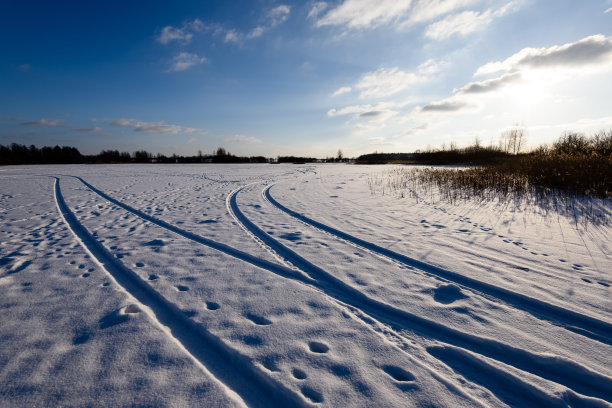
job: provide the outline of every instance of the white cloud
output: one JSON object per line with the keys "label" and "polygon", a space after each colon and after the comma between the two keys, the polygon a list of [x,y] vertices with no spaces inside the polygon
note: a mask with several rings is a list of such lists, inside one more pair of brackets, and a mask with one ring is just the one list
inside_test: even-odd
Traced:
{"label": "white cloud", "polygon": [[186,33],[183,29],[177,28],[171,26],[167,26],[162,29],[160,34],[157,39],[157,41],[163,44],[166,44],[173,41],[183,41],[188,42],[194,36],[190,33]]}
{"label": "white cloud", "polygon": [[58,119],[56,120],[41,119],[39,120],[22,122],[21,125],[26,126],[56,127],[59,127],[73,130],[79,132],[97,132],[103,129],[100,127],[81,127],[63,122],[63,121]]}
{"label": "white cloud", "polygon": [[465,35],[485,28],[493,19],[489,9],[483,13],[472,11],[467,11],[447,17],[428,26],[424,35],[430,39],[443,40],[455,34]]}
{"label": "white cloud", "polygon": [[39,120],[23,122],[22,121],[21,125],[28,126],[53,126],[57,127],[64,126],[64,125],[61,120],[55,120],[41,119]]}
{"label": "white cloud", "polygon": [[240,41],[240,36],[238,32],[236,30],[232,29],[227,31],[226,31],[225,35],[224,40],[225,43],[232,42],[236,43]]}
{"label": "white cloud", "polygon": [[464,101],[454,98],[449,98],[441,101],[432,102],[426,105],[419,109],[420,112],[427,113],[449,113],[456,112],[470,108],[475,107]]}
{"label": "white cloud", "polygon": [[[477,2],[477,0],[360,0],[344,0],[341,4],[331,9],[317,20],[316,27],[329,26],[343,26],[349,29],[370,29],[389,24],[397,25],[401,28],[411,24],[430,21],[453,11]],[[320,16],[322,10],[313,8],[311,11],[312,15]]]}
{"label": "white cloud", "polygon": [[255,143],[259,143],[263,142],[261,140],[257,138],[252,136],[247,136],[238,134],[226,138],[225,140],[229,142],[236,142]]}
{"label": "white cloud", "polygon": [[343,3],[330,10],[316,22],[316,27],[338,25],[346,26],[353,29],[366,28],[373,28],[399,19],[407,14],[410,9],[412,0],[345,0]]}
{"label": "white cloud", "polygon": [[491,92],[500,89],[509,84],[514,83],[521,81],[522,77],[521,73],[517,72],[505,74],[500,77],[478,82],[471,82],[466,85],[459,90],[455,90],[456,94],[477,94]]}
{"label": "white cloud", "polygon": [[257,38],[261,36],[267,30],[266,27],[262,26],[257,26],[248,33],[247,38],[250,39]]}
{"label": "white cloud", "polygon": [[309,18],[316,19],[326,8],[327,10],[328,4],[325,2],[316,2],[312,7],[309,12],[307,17]]}
{"label": "white cloud", "polygon": [[352,88],[350,87],[342,87],[338,89],[331,94],[331,97],[334,97],[351,92]]}
{"label": "white cloud", "polygon": [[376,110],[384,109],[388,104],[381,103],[373,105],[371,104],[359,105],[353,105],[338,109],[333,108],[328,111],[327,115],[331,117],[344,115],[355,114],[358,116],[363,113]]}
{"label": "white cloud", "polygon": [[152,134],[160,133],[165,134],[193,133],[198,131],[198,129],[179,126],[180,125],[171,125],[167,124],[162,121],[154,122],[148,122],[132,119],[120,118],[112,122],[113,125],[118,126],[131,127],[134,131]]}
{"label": "white cloud", "polygon": [[181,52],[181,53],[175,56],[171,61],[171,67],[167,70],[177,72],[184,71],[196,65],[206,62],[206,57],[200,57],[194,53]]}
{"label": "white cloud", "polygon": [[247,39],[251,39],[260,37],[264,33],[269,30],[284,22],[288,17],[290,13],[290,7],[286,5],[280,5],[270,10],[266,15],[264,24],[257,26],[248,33],[246,37]]}
{"label": "white cloud", "polygon": [[286,5],[281,5],[272,9],[267,13],[267,17],[270,19],[270,23],[274,26],[279,24],[285,21],[290,13],[290,7]]}
{"label": "white cloud", "polygon": [[379,98],[389,96],[402,91],[410,86],[423,80],[423,78],[415,74],[402,71],[395,67],[389,70],[382,68],[375,71],[364,74],[359,81],[355,84],[355,88],[361,90],[360,98]]}
{"label": "white cloud", "polygon": [[608,8],[608,9],[604,11],[604,15],[605,14],[612,12],[612,8]]}
{"label": "white cloud", "polygon": [[187,27],[193,31],[198,32],[199,32],[203,31],[206,27],[204,23],[200,20],[196,18],[192,21],[186,24]]}
{"label": "white cloud", "polygon": [[453,11],[470,5],[476,2],[476,0],[418,0],[415,4],[408,23],[423,22],[430,21]]}
{"label": "white cloud", "polygon": [[157,38],[157,41],[163,44],[167,44],[173,41],[181,41],[187,43],[193,38],[193,32],[201,32],[205,27],[204,23],[198,19],[185,23],[181,28],[170,26],[165,26],[161,31]]}
{"label": "white cloud", "polygon": [[331,117],[351,115],[353,119],[361,120],[365,120],[369,122],[383,122],[396,115],[399,113],[396,109],[402,106],[402,104],[395,104],[382,102],[375,104],[353,105],[338,109],[330,109],[326,114]]}
{"label": "white cloud", "polygon": [[572,43],[568,43],[560,46],[554,46],[547,48],[525,48],[503,61],[491,62],[482,66],[476,71],[475,76],[489,74],[502,71],[511,71],[522,67],[535,68],[552,67],[556,66],[565,67],[572,67],[588,65],[598,63],[607,63],[611,61],[612,57],[612,37],[606,37],[602,35],[594,35]]}
{"label": "white cloud", "polygon": [[428,26],[425,33],[426,37],[437,40],[442,40],[450,37],[455,34],[463,35],[464,36],[476,31],[484,30],[494,19],[502,16],[513,10],[517,10],[517,2],[513,1],[496,10],[490,9],[483,12],[471,11],[466,11],[456,14],[448,16],[443,19]]}
{"label": "white cloud", "polygon": [[417,67],[417,71],[420,75],[424,75],[429,76],[438,73],[443,67],[447,65],[447,63],[443,61],[437,61],[433,59],[429,59]]}

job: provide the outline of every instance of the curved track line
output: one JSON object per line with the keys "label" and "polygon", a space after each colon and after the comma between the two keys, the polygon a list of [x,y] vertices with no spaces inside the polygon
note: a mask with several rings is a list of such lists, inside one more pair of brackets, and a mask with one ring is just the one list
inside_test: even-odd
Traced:
{"label": "curved track line", "polygon": [[224,387],[235,400],[243,405],[267,407],[272,406],[306,406],[305,401],[283,385],[267,375],[254,365],[252,359],[227,346],[217,337],[187,317],[177,306],[170,302],[154,290],[136,274],[114,258],[85,228],[77,219],[65,202],[60,189],[60,179],[56,178],[54,189],[55,200],[60,214],[68,227],[79,242],[103,270],[127,293],[151,311],[149,315],[156,324],[187,352],[194,361]]}
{"label": "curved track line", "polygon": [[565,386],[579,393],[612,402],[612,378],[595,372],[572,361],[556,356],[540,355],[493,340],[466,333],[397,308],[371,298],[305,259],[273,238],[248,219],[239,209],[236,198],[241,189],[232,192],[229,200],[232,210],[242,224],[263,242],[284,258],[313,278],[316,282],[312,284],[333,298],[357,308],[381,322],[385,323],[393,328],[399,327],[457,347],[463,348]]}
{"label": "curved track line", "polygon": [[[79,177],[70,175],[66,175],[66,177],[73,177],[80,181],[93,192],[131,213],[155,224],[201,244],[210,246],[216,249],[219,248],[206,244],[209,242],[219,245],[224,245],[195,235],[157,219],[116,200],[92,186]],[[319,292],[342,307],[347,307],[344,303],[326,293],[315,285],[316,281],[296,270],[290,269],[288,270],[282,266],[270,263],[269,267],[263,267],[263,269],[276,274],[282,277],[298,281],[306,286]],[[276,258],[285,263],[290,264],[263,243],[258,240],[240,221],[232,211],[230,205],[230,195],[226,200],[227,207],[230,214],[247,234],[254,239]],[[416,364],[429,371],[441,382],[447,385],[445,378],[437,376],[435,371],[417,360],[413,360]],[[474,398],[460,390],[454,390],[462,393],[467,398]],[[228,252],[218,249],[227,254],[234,256],[234,252]],[[242,252],[229,248],[233,251],[240,253]],[[253,265],[262,267],[257,264]]]}
{"label": "curved track line", "polygon": [[547,320],[560,324],[572,331],[612,346],[612,324],[600,320],[587,315],[582,314],[518,293],[447,270],[434,266],[361,239],[339,230],[316,221],[284,206],[274,199],[270,192],[271,185],[263,190],[264,196],[273,206],[304,223],[321,230],[357,246],[401,263],[438,276],[466,287],[501,300],[515,307]]}
{"label": "curved track line", "polygon": [[76,176],[69,176],[77,179],[92,191],[108,201],[141,218],[183,237],[195,242],[209,247],[241,260],[263,269],[271,271],[283,277],[309,283],[310,279],[299,271],[262,259],[224,244],[212,240],[190,232],[151,216],[143,212],[117,200],[91,185],[81,178]]}

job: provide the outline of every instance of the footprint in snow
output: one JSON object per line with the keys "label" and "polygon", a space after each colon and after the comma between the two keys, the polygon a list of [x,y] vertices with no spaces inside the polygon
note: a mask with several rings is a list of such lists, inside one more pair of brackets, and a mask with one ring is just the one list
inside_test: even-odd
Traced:
{"label": "footprint in snow", "polygon": [[139,313],[141,310],[139,306],[135,304],[131,304],[123,308],[118,309],[108,314],[99,320],[100,329],[104,329],[127,322],[131,318],[128,316]]}
{"label": "footprint in snow", "polygon": [[293,377],[299,380],[303,380],[307,378],[307,374],[303,371],[299,369],[295,368],[292,371],[292,373]]}
{"label": "footprint in snow", "polygon": [[439,303],[446,304],[450,304],[458,300],[463,299],[469,297],[462,293],[461,289],[457,286],[452,284],[444,285],[439,287],[434,290],[434,300]]}
{"label": "footprint in snow", "polygon": [[278,356],[270,355],[272,356],[267,356],[262,359],[261,363],[263,367],[272,372],[278,372],[281,370],[278,368],[277,359],[278,361]]}
{"label": "footprint in snow", "polygon": [[301,232],[291,232],[293,233],[288,233],[280,235],[279,234],[279,238],[285,239],[291,241],[297,241],[301,240]]}
{"label": "footprint in snow", "polygon": [[136,304],[131,304],[122,309],[122,313],[125,314],[136,314],[140,312],[142,312],[141,311],[140,307]]}
{"label": "footprint in snow", "polygon": [[396,382],[411,382],[415,380],[414,375],[402,368],[397,366],[391,365],[386,365],[381,367],[384,372],[393,378]]}
{"label": "footprint in snow", "polygon": [[189,287],[182,285],[178,285],[177,284],[176,289],[181,292],[189,291]]}
{"label": "footprint in snow", "polygon": [[272,324],[272,321],[269,320],[264,317],[249,313],[245,315],[245,317],[255,324],[263,326]]}
{"label": "footprint in snow", "polygon": [[329,347],[325,344],[320,342],[313,341],[309,343],[309,348],[311,352],[321,354],[327,353],[329,351]]}
{"label": "footprint in snow", "polygon": [[220,305],[218,303],[214,302],[206,302],[206,306],[208,310],[216,310],[220,308]]}
{"label": "footprint in snow", "polygon": [[323,395],[319,392],[310,387],[306,386],[303,386],[301,390],[302,394],[313,403],[322,403],[324,400]]}
{"label": "footprint in snow", "polygon": [[338,364],[331,367],[330,366],[330,370],[335,376],[340,377],[345,377],[350,375],[351,374],[351,370],[347,367],[343,365]]}
{"label": "footprint in snow", "polygon": [[158,239],[154,239],[143,244],[145,246],[147,246],[160,247],[165,245],[165,242],[162,240]]}
{"label": "footprint in snow", "polygon": [[91,333],[87,332],[83,332],[78,334],[73,338],[72,344],[75,345],[80,345],[86,343],[91,337]]}

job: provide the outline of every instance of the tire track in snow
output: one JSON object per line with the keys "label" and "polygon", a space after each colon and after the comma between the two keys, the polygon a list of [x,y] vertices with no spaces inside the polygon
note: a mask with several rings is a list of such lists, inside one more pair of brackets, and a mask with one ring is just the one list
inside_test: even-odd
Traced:
{"label": "tire track in snow", "polygon": [[211,377],[223,387],[234,400],[241,405],[268,407],[273,406],[306,406],[305,401],[282,384],[271,378],[253,364],[252,359],[227,346],[217,337],[190,319],[175,305],[158,293],[137,275],[112,256],[82,225],[66,204],[61,191],[59,178],[55,178],[54,191],[55,200],[59,212],[69,229],[95,262],[131,297],[135,298],[143,307],[151,319]]}
{"label": "tire track in snow", "polygon": [[299,271],[262,259],[224,244],[201,236],[182,229],[145,213],[113,198],[102,191],[96,188],[81,178],[76,176],[69,176],[77,179],[92,191],[108,201],[141,218],[178,235],[200,244],[204,245],[246,262],[263,269],[271,271],[283,277],[300,281],[306,283],[310,283],[311,279],[303,274]]}
{"label": "tire track in snow", "polygon": [[[269,236],[247,219],[237,206],[235,197],[242,189],[237,189],[228,196],[228,209],[239,223],[257,237],[261,244],[270,246],[275,252],[308,274],[311,279],[292,269],[259,259],[223,244],[199,236],[157,219],[116,200],[92,186],[79,177],[71,176],[78,179],[91,190],[109,201],[142,218],[191,240],[216,249],[286,278],[293,279],[321,291],[340,302],[353,306],[379,321],[393,328],[400,327],[423,334],[428,337],[483,355],[563,385],[580,393],[605,399],[612,402],[612,379],[594,372],[571,361],[555,357],[535,354],[496,341],[467,334],[398,309],[370,298],[307,261]],[[258,263],[251,262],[253,257]]]}
{"label": "tire track in snow", "polygon": [[490,284],[447,270],[434,266],[361,239],[329,226],[316,221],[304,215],[285,207],[273,198],[270,192],[272,184],[263,190],[264,197],[276,208],[304,223],[366,250],[376,253],[390,259],[435,275],[486,295],[494,297],[514,307],[528,312],[535,316],[561,325],[571,331],[612,346],[612,324],[543,301]]}
{"label": "tire track in snow", "polygon": [[482,355],[564,386],[579,393],[612,402],[612,378],[600,374],[570,360],[555,356],[537,354],[491,339],[480,337],[451,328],[437,322],[421,317],[371,298],[320,268],[299,255],[266,233],[247,218],[239,209],[236,198],[241,189],[237,189],[229,197],[228,202],[236,219],[262,242],[291,263],[306,273],[315,281],[312,285],[339,301],[357,308],[377,320],[394,328],[398,327],[421,334],[432,339]]}

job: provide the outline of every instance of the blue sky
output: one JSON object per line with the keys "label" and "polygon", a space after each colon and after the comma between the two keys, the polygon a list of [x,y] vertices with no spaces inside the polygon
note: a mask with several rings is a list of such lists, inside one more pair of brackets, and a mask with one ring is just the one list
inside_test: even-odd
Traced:
{"label": "blue sky", "polygon": [[375,151],[411,151],[444,144],[497,143],[501,131],[517,123],[526,127],[529,145],[551,142],[567,129],[589,133],[612,126],[612,1],[462,0],[438,0],[244,1],[50,1],[4,0],[0,8],[0,144],[71,145],[90,155],[104,149],[184,154],[209,153],[221,145],[234,154],[275,156],[289,154],[327,157],[342,149],[347,157]]}

